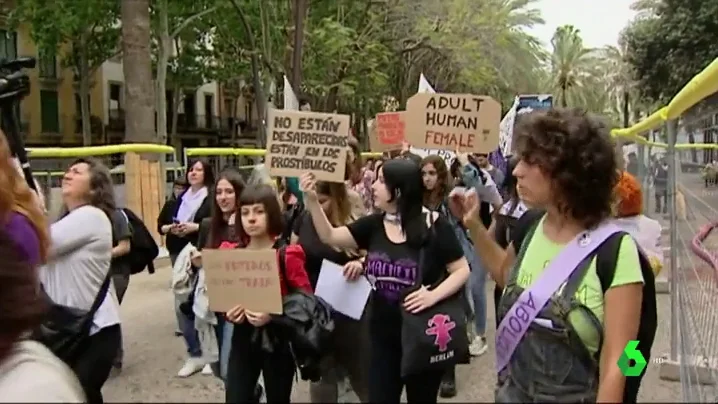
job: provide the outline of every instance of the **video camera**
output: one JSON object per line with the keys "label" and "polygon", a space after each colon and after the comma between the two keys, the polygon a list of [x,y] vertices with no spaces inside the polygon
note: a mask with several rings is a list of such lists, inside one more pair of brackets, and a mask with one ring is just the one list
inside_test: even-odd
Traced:
{"label": "video camera", "polygon": [[20,102],[30,91],[30,80],[24,70],[35,68],[37,59],[29,57],[24,57],[13,60],[0,59],[0,115],[2,119],[2,128],[7,138],[12,155],[18,159],[29,187],[37,191],[22,137],[19,124],[19,108]]}
{"label": "video camera", "polygon": [[9,100],[18,101],[30,93],[30,83],[29,78],[23,69],[31,69],[36,67],[36,59],[29,57],[24,57],[9,61],[4,59],[0,60],[0,103]]}

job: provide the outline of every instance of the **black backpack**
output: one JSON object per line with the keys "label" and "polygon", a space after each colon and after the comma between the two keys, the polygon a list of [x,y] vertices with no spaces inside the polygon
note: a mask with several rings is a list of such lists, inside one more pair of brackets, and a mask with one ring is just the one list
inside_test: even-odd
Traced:
{"label": "black backpack", "polygon": [[124,208],[120,210],[128,221],[131,233],[130,245],[131,247],[130,251],[126,256],[122,257],[129,265],[131,274],[136,274],[142,272],[147,268],[149,273],[153,274],[155,270],[153,262],[160,252],[157,244],[149,231],[141,219],[129,209]]}
{"label": "black backpack", "polygon": [[[641,352],[647,362],[650,363],[651,353],[657,329],[657,310],[655,280],[655,276],[649,261],[643,254],[639,253],[641,272],[644,279],[643,296],[640,321],[636,340],[640,341],[637,350]],[[619,232],[612,235],[599,246],[596,253],[596,270],[604,293],[609,289],[613,281],[622,238],[628,234],[624,232]],[[538,225],[539,220],[543,217],[543,212],[529,209],[515,225],[513,243],[515,250],[518,251],[526,236],[531,232],[531,228]],[[648,367],[645,367],[641,375],[634,377],[627,377],[624,389],[624,396],[623,403],[636,403],[640,384]]]}

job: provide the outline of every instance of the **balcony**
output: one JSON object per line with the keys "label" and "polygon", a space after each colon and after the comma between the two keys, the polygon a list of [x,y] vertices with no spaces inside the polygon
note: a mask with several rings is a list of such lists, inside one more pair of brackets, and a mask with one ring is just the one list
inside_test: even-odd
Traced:
{"label": "balcony", "polygon": [[[220,131],[222,123],[220,117],[208,115],[195,115],[181,113],[177,115],[177,132],[192,133],[197,133],[218,134]],[[167,126],[168,132],[171,131],[172,125],[172,113],[167,113]]]}

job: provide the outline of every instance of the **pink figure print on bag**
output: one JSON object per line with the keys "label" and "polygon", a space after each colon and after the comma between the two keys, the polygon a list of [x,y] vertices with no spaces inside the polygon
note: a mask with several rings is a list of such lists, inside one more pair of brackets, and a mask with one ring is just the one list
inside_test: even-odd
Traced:
{"label": "pink figure print on bag", "polygon": [[431,335],[435,336],[435,340],[434,344],[439,347],[439,352],[445,352],[448,348],[448,344],[452,338],[449,332],[456,327],[456,323],[446,314],[437,314],[428,320],[428,327],[425,331],[426,335]]}

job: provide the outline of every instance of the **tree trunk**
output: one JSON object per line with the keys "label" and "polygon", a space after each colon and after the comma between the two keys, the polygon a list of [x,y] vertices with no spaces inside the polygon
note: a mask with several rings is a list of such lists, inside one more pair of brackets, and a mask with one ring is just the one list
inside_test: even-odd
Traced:
{"label": "tree trunk", "polygon": [[92,142],[91,123],[91,114],[89,102],[90,84],[91,77],[90,76],[89,62],[87,52],[87,43],[89,32],[82,36],[80,45],[79,54],[80,58],[79,63],[79,84],[78,95],[80,99],[81,119],[83,146],[90,146]]}
{"label": "tree trunk", "polygon": [[[253,79],[254,93],[254,97],[258,111],[258,115],[260,122],[258,130],[258,143],[260,148],[266,147],[267,140],[266,137],[266,127],[265,123],[266,111],[266,101],[261,81],[259,65],[259,58],[257,54],[259,50],[254,34],[244,13],[241,7],[237,4],[236,0],[232,0],[232,4],[239,16],[252,51],[251,56],[251,68]],[[249,118],[251,121],[251,114]]]}
{"label": "tree trunk", "polygon": [[167,68],[173,41],[170,36],[169,30],[168,13],[168,4],[167,0],[160,0],[158,7],[160,25],[158,43],[158,49],[156,77],[156,98],[157,116],[156,120],[157,136],[161,144],[167,144],[168,139],[167,134],[167,115],[166,92],[166,86]]}
{"label": "tree trunk", "polygon": [[304,22],[306,14],[306,0],[294,0],[294,45],[292,55],[292,85],[295,93],[298,97],[301,93],[302,67],[302,57],[304,33]]}
{"label": "tree trunk", "polygon": [[123,70],[125,82],[126,127],[125,140],[132,143],[146,142],[153,143],[157,141],[154,126],[155,97],[152,84],[152,65],[150,49],[151,38],[150,25],[150,7],[149,0],[123,0],[121,4],[123,63]]}

